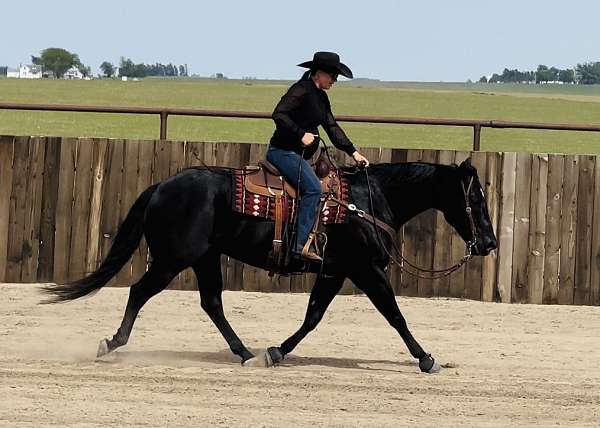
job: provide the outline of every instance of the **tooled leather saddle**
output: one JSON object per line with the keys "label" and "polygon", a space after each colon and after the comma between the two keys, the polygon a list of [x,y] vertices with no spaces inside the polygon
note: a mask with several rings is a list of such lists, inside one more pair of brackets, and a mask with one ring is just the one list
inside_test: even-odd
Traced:
{"label": "tooled leather saddle", "polygon": [[[236,171],[233,187],[233,210],[253,217],[275,221],[275,225],[272,250],[269,259],[269,276],[285,271],[286,257],[284,257],[284,235],[288,238],[294,234],[290,231],[296,225],[297,207],[297,190],[285,180],[277,168],[265,159],[261,161],[255,166],[250,166]],[[322,193],[318,216],[313,231],[323,224],[344,223],[347,211],[349,192],[348,182],[341,173],[329,160],[324,148],[314,165],[315,173],[321,182]]]}

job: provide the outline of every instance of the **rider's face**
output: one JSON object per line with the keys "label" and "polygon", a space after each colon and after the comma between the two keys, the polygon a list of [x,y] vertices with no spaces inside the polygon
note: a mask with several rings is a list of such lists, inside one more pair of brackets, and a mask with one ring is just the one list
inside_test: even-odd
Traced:
{"label": "rider's face", "polygon": [[327,72],[320,70],[318,70],[315,75],[315,81],[319,88],[326,90],[330,89],[337,80],[338,74],[334,73]]}

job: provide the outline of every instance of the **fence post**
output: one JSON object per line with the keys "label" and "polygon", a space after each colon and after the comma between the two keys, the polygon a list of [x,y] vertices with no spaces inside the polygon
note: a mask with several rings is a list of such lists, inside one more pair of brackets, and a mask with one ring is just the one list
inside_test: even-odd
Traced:
{"label": "fence post", "polygon": [[473,137],[473,151],[480,151],[480,142],[481,128],[481,124],[477,123],[478,124],[473,125],[474,136]]}
{"label": "fence post", "polygon": [[165,111],[161,111],[160,114],[160,139],[162,140],[166,140],[167,138],[167,123],[168,113]]}

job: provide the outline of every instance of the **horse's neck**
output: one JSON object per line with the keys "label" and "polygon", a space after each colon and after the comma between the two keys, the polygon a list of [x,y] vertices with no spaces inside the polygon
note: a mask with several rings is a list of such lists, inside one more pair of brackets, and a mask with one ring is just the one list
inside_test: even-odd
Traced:
{"label": "horse's neck", "polygon": [[387,177],[383,180],[384,192],[394,215],[397,225],[400,226],[404,224],[414,217],[431,208],[438,208],[437,197],[439,183],[436,183],[437,178],[436,172],[438,165],[418,163],[402,163],[400,164],[390,165],[390,171]]}

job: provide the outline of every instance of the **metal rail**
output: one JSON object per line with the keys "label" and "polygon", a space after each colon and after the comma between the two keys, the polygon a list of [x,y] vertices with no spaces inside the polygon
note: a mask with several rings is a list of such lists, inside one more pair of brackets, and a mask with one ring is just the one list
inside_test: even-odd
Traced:
{"label": "metal rail", "polygon": [[[397,117],[385,116],[361,116],[339,115],[336,120],[345,122],[423,125],[473,127],[473,151],[479,151],[481,147],[481,128],[501,128],[551,130],[582,131],[600,132],[600,125],[578,124],[539,123],[531,122],[516,122],[492,120],[451,119]],[[79,105],[26,104],[18,103],[0,103],[0,109],[13,110],[80,112],[135,114],[151,114],[160,116],[160,139],[167,140],[167,120],[170,115],[208,117],[223,117],[261,119],[271,119],[271,114],[266,112],[229,111],[176,108],[128,107],[95,106]]]}

